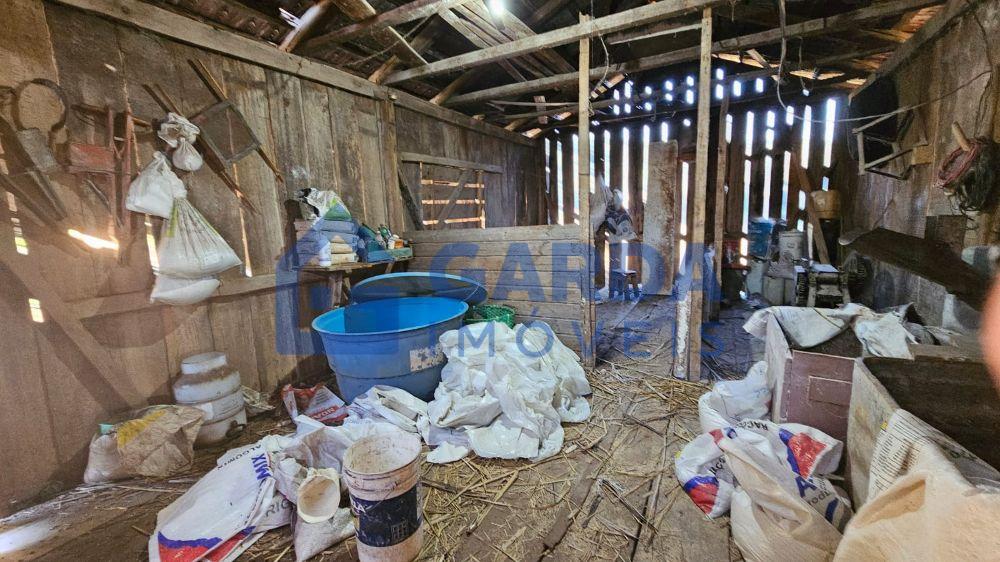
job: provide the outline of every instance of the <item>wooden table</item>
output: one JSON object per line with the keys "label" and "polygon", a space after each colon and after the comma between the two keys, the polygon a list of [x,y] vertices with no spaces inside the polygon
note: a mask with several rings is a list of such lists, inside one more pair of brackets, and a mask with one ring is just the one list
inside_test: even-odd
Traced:
{"label": "wooden table", "polygon": [[331,295],[331,309],[339,307],[345,295],[345,284],[348,298],[350,294],[350,279],[345,275],[358,270],[366,270],[375,268],[384,267],[383,274],[391,273],[397,263],[406,262],[413,258],[408,257],[385,262],[378,262],[372,263],[360,262],[342,263],[329,266],[308,265],[302,267],[301,271],[326,276]]}

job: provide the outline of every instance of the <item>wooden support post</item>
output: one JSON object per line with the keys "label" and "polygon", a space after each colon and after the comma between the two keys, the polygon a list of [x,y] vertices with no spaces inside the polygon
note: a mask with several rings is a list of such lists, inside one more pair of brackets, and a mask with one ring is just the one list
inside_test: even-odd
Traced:
{"label": "wooden support post", "polygon": [[[593,277],[591,270],[592,264],[593,233],[590,228],[590,213],[589,194],[590,177],[589,118],[580,118],[578,122],[578,165],[581,245],[584,253],[584,268],[582,272],[583,307],[581,351],[585,367],[594,367],[596,359],[593,334],[594,330],[595,306],[591,289]],[[589,116],[590,94],[589,72],[590,64],[590,38],[582,38],[579,43],[578,76],[578,111],[580,116],[585,117]],[[590,20],[589,15],[580,14],[581,25]]]}
{"label": "wooden support post", "polygon": [[701,368],[701,330],[704,293],[702,280],[704,275],[703,261],[706,221],[706,208],[708,173],[708,151],[710,116],[712,31],[712,8],[705,8],[702,14],[699,80],[695,182],[692,201],[693,207],[691,226],[691,286],[689,294],[691,300],[688,343],[688,358],[687,379],[695,381],[700,380]]}
{"label": "wooden support post", "polygon": [[715,202],[713,232],[713,240],[715,253],[714,258],[715,292],[712,307],[712,318],[717,318],[721,304],[722,260],[725,226],[726,198],[725,187],[728,168],[728,159],[729,145],[726,139],[727,117],[729,106],[730,90],[726,87],[720,108],[717,138],[717,166],[715,192]]}

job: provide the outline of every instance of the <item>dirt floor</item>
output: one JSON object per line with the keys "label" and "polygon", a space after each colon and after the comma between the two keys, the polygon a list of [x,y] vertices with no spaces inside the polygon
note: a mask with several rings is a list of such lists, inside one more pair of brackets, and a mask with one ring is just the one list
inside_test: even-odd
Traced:
{"label": "dirt floor", "polygon": [[[582,559],[593,560],[719,561],[742,560],[730,538],[728,518],[709,520],[690,502],[673,474],[673,459],[682,446],[698,434],[697,399],[708,385],[670,379],[671,353],[672,306],[667,300],[600,304],[599,313],[610,320],[600,335],[602,359],[589,376],[593,388],[592,415],[586,423],[565,425],[565,443],[560,454],[538,463],[470,458],[445,466],[422,464],[422,499],[426,534],[421,560],[521,561]],[[166,480],[135,480],[100,486],[82,486],[0,521],[0,558],[7,560],[145,560],[148,536],[155,526],[155,515],[213,466],[216,458],[228,448],[255,441],[267,433],[289,433],[294,429],[281,410],[253,421],[244,435],[228,445],[201,451],[190,471]],[[289,527],[269,532],[239,560],[294,560]],[[749,364],[750,351],[732,326],[742,323],[743,311],[736,312],[714,329],[729,335],[724,364],[740,368]],[[356,559],[353,537],[314,559],[331,561]]]}

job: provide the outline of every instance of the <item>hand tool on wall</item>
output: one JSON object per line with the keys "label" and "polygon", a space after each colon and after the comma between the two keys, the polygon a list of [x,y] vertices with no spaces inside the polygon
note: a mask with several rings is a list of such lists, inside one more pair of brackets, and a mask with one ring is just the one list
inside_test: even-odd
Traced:
{"label": "hand tool on wall", "polygon": [[[52,134],[63,126],[66,119],[66,96],[59,86],[50,80],[39,78],[22,82],[16,86],[0,88],[0,104],[9,106],[13,124],[0,117],[0,143],[3,147],[5,169],[0,174],[0,184],[17,197],[19,201],[46,223],[54,224],[66,218],[66,211],[57,191],[49,181],[46,174],[61,170],[51,151],[50,144]],[[32,112],[30,120],[22,111],[21,103],[24,92],[31,85],[40,86],[52,92],[59,101],[56,113]],[[28,124],[46,128],[48,133],[37,127],[27,127]]]}

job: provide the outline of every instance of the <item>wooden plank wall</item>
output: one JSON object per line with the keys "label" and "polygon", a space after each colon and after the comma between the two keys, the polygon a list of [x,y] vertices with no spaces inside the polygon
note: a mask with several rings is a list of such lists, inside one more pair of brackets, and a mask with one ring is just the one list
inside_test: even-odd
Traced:
{"label": "wooden plank wall", "polygon": [[[902,141],[903,147],[915,144],[922,128],[930,145],[922,150],[927,156],[912,169],[909,177],[902,181],[871,173],[858,177],[856,186],[843,201],[845,228],[868,230],[877,227],[944,242],[957,249],[974,245],[995,243],[1000,226],[1000,209],[974,214],[975,221],[966,221],[950,196],[936,186],[938,172],[943,162],[957,146],[951,132],[952,123],[957,122],[969,138],[984,137],[1000,140],[1000,97],[997,93],[997,80],[980,74],[989,67],[986,43],[991,47],[993,64],[1000,59],[1000,2],[965,3],[952,1],[945,6],[948,13],[970,7],[967,13],[945,27],[940,36],[919,46],[908,60],[882,79],[895,82],[899,107],[923,104],[916,112],[917,119]],[[875,283],[874,306],[879,308],[912,301],[927,324],[941,324],[946,294],[943,286],[891,265],[875,262]],[[956,221],[963,227],[953,236],[944,235],[935,227],[945,221]],[[891,172],[901,173],[909,159],[901,158],[888,167]]]}
{"label": "wooden plank wall", "polygon": [[[831,165],[824,166],[824,120],[826,113],[826,101],[832,96],[818,96],[807,104],[800,102],[792,105],[796,116],[789,125],[784,108],[769,104],[737,104],[730,108],[732,123],[725,182],[727,187],[724,227],[725,238],[745,238],[742,224],[746,166],[749,162],[749,219],[764,215],[765,191],[769,196],[767,215],[772,218],[782,218],[783,183],[786,152],[795,154],[807,164],[807,173],[814,190],[821,190],[824,178],[828,178],[829,189],[847,191],[856,179],[852,171],[853,162],[847,150],[848,132],[845,124],[835,124]],[[786,218],[790,228],[795,229],[799,218],[806,222],[805,211],[799,209],[800,185],[793,169],[789,169]],[[803,118],[805,105],[811,106],[808,161],[802,159],[803,130],[807,125]],[[746,129],[749,111],[753,113],[753,130],[752,143],[748,151]],[[846,96],[837,95],[837,119],[845,116]],[[765,156],[772,156],[771,180],[765,185]],[[766,142],[768,128],[773,130],[773,148],[767,149]],[[770,110],[775,114],[773,127],[768,127],[767,115]]]}
{"label": "wooden plank wall", "polygon": [[475,279],[485,284],[491,303],[510,305],[517,311],[517,321],[541,320],[549,324],[563,343],[577,351],[581,349],[582,333],[582,275],[584,255],[579,244],[579,227],[575,225],[563,226],[542,226],[411,232],[404,234],[413,241],[414,258],[409,270],[449,273]]}
{"label": "wooden plank wall", "polygon": [[[486,204],[486,227],[521,226],[539,224],[539,191],[543,190],[545,180],[541,163],[542,152],[534,145],[515,144],[494,136],[487,135],[448,123],[409,109],[397,107],[395,111],[396,141],[399,152],[409,152],[499,166],[504,171],[500,174],[484,173]],[[418,164],[406,163],[403,170],[409,175]],[[412,230],[412,224],[407,220],[407,227]]]}
{"label": "wooden plank wall", "polygon": [[[604,176],[605,162],[609,165],[610,175],[604,178],[613,190],[620,189],[627,192],[628,208],[637,236],[636,241],[641,241],[645,216],[643,188],[649,166],[643,147],[643,125],[615,126],[594,130],[593,151],[595,186],[598,178]],[[549,148],[548,172],[546,180],[550,196],[545,203],[549,205],[548,216],[549,224],[572,224],[579,219],[575,213],[574,184],[573,144],[574,132],[548,136]],[[604,287],[606,274],[604,267],[606,238],[602,237],[595,241],[596,248],[595,287]],[[639,244],[631,244],[628,250],[627,262],[620,265],[638,272],[641,278],[643,265]],[[652,124],[649,131],[651,144],[661,141],[659,124]],[[676,255],[662,256],[668,262],[676,263]],[[628,130],[629,139],[627,152],[624,143],[625,130]],[[563,198],[557,197],[561,177]],[[680,186],[680,169],[678,165],[676,185]],[[628,164],[627,177],[624,171],[626,160]],[[559,223],[560,211],[563,221]]]}
{"label": "wooden plank wall", "polygon": [[[246,266],[223,273],[220,294],[205,302],[189,307],[150,306],[148,296],[153,280],[144,225],[136,221],[137,237],[122,241],[123,265],[113,251],[89,249],[37,221],[8,197],[0,209],[0,244],[14,249],[16,235],[26,241],[27,255],[11,254],[20,268],[0,267],[4,289],[0,379],[0,447],[7,452],[5,476],[0,479],[1,515],[24,505],[43,491],[55,491],[79,482],[86,461],[88,444],[96,425],[121,409],[172,401],[170,383],[183,357],[212,349],[226,352],[248,386],[271,393],[280,383],[320,376],[327,371],[325,356],[297,356],[279,352],[279,342],[287,342],[320,311],[308,304],[326,302],[315,279],[305,279],[299,322],[275,315],[276,307],[294,296],[275,289],[276,261],[291,240],[288,195],[304,186],[337,190],[354,214],[371,225],[386,223],[401,231],[406,228],[397,177],[397,135],[402,150],[501,164],[506,171],[486,215],[493,225],[510,225],[537,216],[538,195],[527,188],[541,183],[540,159],[531,143],[517,143],[455,124],[466,118],[440,108],[441,119],[399,108],[392,100],[366,97],[207,51],[60,5],[34,0],[8,0],[0,38],[0,86],[13,86],[36,77],[53,80],[63,88],[70,103],[125,109],[146,120],[160,120],[165,114],[143,87],[157,82],[188,115],[215,102],[187,61],[197,58],[206,64],[280,166],[286,182],[281,184],[255,153],[237,164],[235,174],[257,213],[242,211],[221,180],[206,167],[184,177],[190,200],[245,261]],[[71,216],[63,226],[103,238],[109,237],[109,216],[98,199],[73,176],[59,173],[52,178]],[[104,143],[108,134],[102,119],[70,111],[66,127],[53,140]],[[152,130],[139,130],[139,159],[145,164],[160,144]],[[28,300],[43,292],[52,298],[39,299],[44,323],[32,322]],[[85,368],[87,356],[100,357],[112,372]],[[46,110],[37,98],[26,100],[28,112]],[[161,220],[153,218],[150,231],[158,236]],[[58,317],[74,330],[61,330],[54,320]],[[31,271],[32,283],[16,272]]]}

